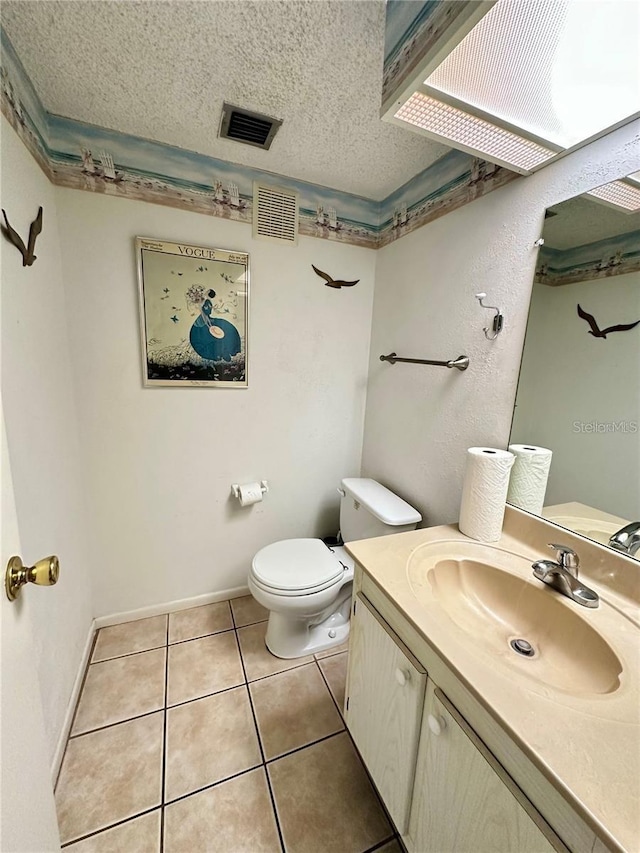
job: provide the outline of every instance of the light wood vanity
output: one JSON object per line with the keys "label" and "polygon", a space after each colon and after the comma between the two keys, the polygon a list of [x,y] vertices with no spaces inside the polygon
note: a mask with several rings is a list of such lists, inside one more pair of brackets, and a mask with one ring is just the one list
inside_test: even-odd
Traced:
{"label": "light wood vanity", "polygon": [[629,593],[638,593],[638,563],[514,509],[507,509],[504,535],[497,547],[528,560],[546,556],[546,542],[559,541],[577,550],[582,559],[583,577],[602,597],[601,607],[583,615],[609,641],[623,667],[617,687],[597,693],[548,690],[540,683],[520,679],[518,667],[529,663],[488,655],[487,648],[473,649],[445,614],[421,606],[409,581],[408,558],[426,543],[469,543],[454,527],[435,528],[353,543],[347,547],[356,560],[346,708],[347,726],[409,853],[545,853],[570,850],[574,853],[640,852],[640,756],[638,688],[640,627],[636,600]]}

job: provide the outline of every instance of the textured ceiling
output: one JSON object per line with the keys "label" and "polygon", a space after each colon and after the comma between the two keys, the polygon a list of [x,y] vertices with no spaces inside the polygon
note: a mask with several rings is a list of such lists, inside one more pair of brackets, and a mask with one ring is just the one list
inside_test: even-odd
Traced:
{"label": "textured ceiling", "polygon": [[562,250],[568,249],[603,240],[640,229],[640,213],[630,213],[610,207],[586,195],[582,195],[549,208],[558,214],[545,220],[543,234],[546,246]]}
{"label": "textured ceiling", "polygon": [[[379,119],[384,33],[384,0],[181,0],[144,2],[91,0],[4,0],[1,5],[1,21],[48,112],[163,142],[219,158],[378,199],[386,196],[450,149]],[[269,152],[216,137],[223,99],[285,120]]]}

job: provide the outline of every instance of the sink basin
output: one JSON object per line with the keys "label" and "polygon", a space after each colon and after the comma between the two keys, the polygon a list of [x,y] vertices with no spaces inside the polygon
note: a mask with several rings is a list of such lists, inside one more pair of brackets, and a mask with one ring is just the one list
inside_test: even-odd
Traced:
{"label": "sink basin", "polygon": [[610,537],[628,524],[629,520],[619,517],[582,503],[574,501],[556,505],[543,507],[542,515],[545,519],[607,546],[608,545]]}
{"label": "sink basin", "polygon": [[610,537],[620,529],[620,526],[595,519],[583,518],[575,516],[555,515],[545,516],[548,520],[604,545],[608,545]]}
{"label": "sink basin", "polygon": [[[407,569],[409,582],[415,594],[425,603],[438,608],[455,624],[462,641],[492,656],[496,666],[504,664],[541,686],[584,696],[611,694],[619,688],[623,667],[614,650],[589,621],[590,610],[586,616],[576,610],[578,606],[539,582],[528,578],[531,568],[526,559],[471,542],[461,546],[467,553],[463,556],[452,556],[452,547],[440,547],[419,549],[411,555]],[[518,652],[511,642],[524,639],[526,653]]]}

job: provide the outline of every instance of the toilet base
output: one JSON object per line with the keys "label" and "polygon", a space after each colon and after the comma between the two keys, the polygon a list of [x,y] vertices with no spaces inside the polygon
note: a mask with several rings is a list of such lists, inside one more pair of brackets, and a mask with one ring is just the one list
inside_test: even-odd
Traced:
{"label": "toilet base", "polygon": [[350,627],[351,597],[352,584],[350,583],[337,601],[332,604],[329,614],[321,614],[311,623],[306,619],[293,619],[290,614],[283,614],[271,611],[269,617],[265,641],[267,648],[274,656],[285,659],[293,659],[321,652],[344,643],[348,638]]}

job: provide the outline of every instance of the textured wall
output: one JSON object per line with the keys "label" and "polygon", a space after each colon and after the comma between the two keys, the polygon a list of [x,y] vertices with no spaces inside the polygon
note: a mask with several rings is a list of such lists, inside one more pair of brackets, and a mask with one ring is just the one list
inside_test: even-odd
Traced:
{"label": "textured wall", "polygon": [[41,692],[50,760],[53,756],[91,623],[90,585],[85,506],[81,485],[77,416],[73,394],[68,339],[73,330],[67,323],[56,216],[55,191],[19,139],[2,118],[2,203],[12,225],[25,237],[40,204],[44,210],[43,230],[36,243],[37,259],[32,267],[23,268],[20,253],[2,238],[2,394],[23,559],[32,562],[55,552],[61,560],[61,578],[55,588],[25,590],[33,623],[35,658]]}
{"label": "textured wall", "polygon": [[[375,252],[301,237],[297,247],[252,240],[247,226],[134,201],[114,199],[66,189],[56,189],[67,301],[78,396],[78,411],[91,516],[95,616],[103,615],[245,585],[252,557],[259,548],[280,538],[335,533],[338,525],[338,480],[359,474],[373,296]],[[133,238],[137,235],[187,241],[250,252],[249,389],[142,388],[137,287]],[[229,498],[230,484],[268,478],[272,490],[260,505],[242,510]],[[340,290],[327,288],[311,269],[311,262],[340,278],[361,280],[356,287]]]}
{"label": "textured wall", "polygon": [[[370,366],[363,457],[363,474],[379,479],[422,510],[427,526],[457,520],[466,449],[474,445],[507,446],[537,251],[533,242],[541,235],[544,208],[640,168],[639,120],[525,178],[514,182],[443,217],[378,252]],[[471,357],[471,367],[464,373],[437,367],[380,363],[379,354],[391,352],[419,358],[452,358],[463,352]],[[500,305],[506,317],[506,329],[494,343],[487,341],[482,331],[492,314],[480,308],[473,294],[486,290],[489,304]]]}
{"label": "textured wall", "polygon": [[[602,282],[594,281],[557,287],[535,284],[513,425],[514,441],[551,447],[554,453],[545,502],[548,506],[577,500],[626,519],[640,519],[640,328],[598,339],[589,334],[587,323],[577,316],[576,303],[595,316],[600,328],[640,320],[640,273],[633,273]],[[599,422],[603,427],[589,426]]]}

